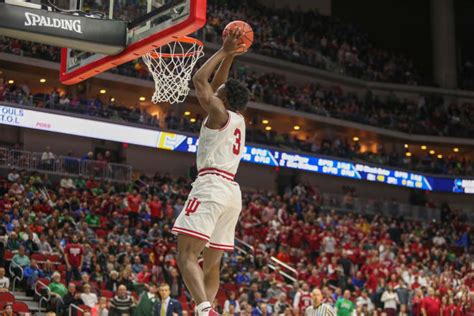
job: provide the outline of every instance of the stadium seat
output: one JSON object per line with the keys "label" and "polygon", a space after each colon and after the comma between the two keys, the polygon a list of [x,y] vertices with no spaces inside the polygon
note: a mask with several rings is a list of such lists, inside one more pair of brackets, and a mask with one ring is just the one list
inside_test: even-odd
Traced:
{"label": "stadium seat", "polygon": [[50,255],[46,258],[49,260],[54,264],[60,264],[62,261],[60,256],[58,255]]}
{"label": "stadium seat", "polygon": [[12,261],[10,260],[12,259],[14,255],[12,251],[8,250],[5,250],[4,256],[4,260],[8,261]]}
{"label": "stadium seat", "polygon": [[30,259],[38,261],[36,262],[40,264],[41,264],[45,262],[47,257],[43,254],[39,253],[33,253],[30,258]]}
{"label": "stadium seat", "polygon": [[3,303],[14,302],[15,300],[15,298],[13,294],[9,292],[4,292],[6,293],[0,293],[0,302]]}
{"label": "stadium seat", "polygon": [[29,313],[29,308],[27,304],[23,302],[14,302],[13,305],[13,311],[16,313]]}
{"label": "stadium seat", "polygon": [[101,296],[100,294],[101,297],[107,297],[105,298],[109,299],[113,298],[114,294],[113,292],[108,290],[102,289],[100,292]]}

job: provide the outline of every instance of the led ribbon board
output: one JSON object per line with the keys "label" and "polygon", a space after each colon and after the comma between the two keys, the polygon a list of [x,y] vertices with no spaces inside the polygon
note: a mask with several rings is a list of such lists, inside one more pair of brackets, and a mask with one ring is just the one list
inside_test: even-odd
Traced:
{"label": "led ribbon board", "polygon": [[[474,179],[460,178],[453,178],[426,176],[421,174],[381,167],[309,155],[251,146],[246,146],[242,161],[276,167],[290,168],[317,173],[388,184],[403,187],[442,192],[450,192],[468,194],[474,194]],[[199,138],[170,132],[166,132],[74,117],[0,105],[0,124],[15,126],[79,136],[132,144],[173,151],[196,153]]]}

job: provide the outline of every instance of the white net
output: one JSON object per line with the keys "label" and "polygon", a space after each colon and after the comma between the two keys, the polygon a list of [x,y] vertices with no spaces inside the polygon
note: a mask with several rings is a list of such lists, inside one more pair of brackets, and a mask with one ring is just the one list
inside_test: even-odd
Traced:
{"label": "white net", "polygon": [[170,43],[142,56],[143,61],[147,66],[153,77],[155,84],[155,92],[152,98],[152,102],[157,103],[162,103],[167,102],[172,104],[184,101],[190,91],[189,84],[192,75],[192,71],[197,61],[204,55],[202,42],[189,38],[185,38]]}

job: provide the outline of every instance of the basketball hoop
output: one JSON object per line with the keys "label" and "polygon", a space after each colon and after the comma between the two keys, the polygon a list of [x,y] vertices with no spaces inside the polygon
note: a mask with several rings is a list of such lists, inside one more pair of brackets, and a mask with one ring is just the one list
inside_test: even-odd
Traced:
{"label": "basketball hoop", "polygon": [[152,98],[152,102],[157,103],[168,102],[172,104],[184,101],[190,90],[189,83],[191,79],[192,71],[197,61],[204,55],[202,42],[196,39],[188,37],[181,37],[142,56],[143,61],[147,66],[153,77],[155,84],[155,92]]}

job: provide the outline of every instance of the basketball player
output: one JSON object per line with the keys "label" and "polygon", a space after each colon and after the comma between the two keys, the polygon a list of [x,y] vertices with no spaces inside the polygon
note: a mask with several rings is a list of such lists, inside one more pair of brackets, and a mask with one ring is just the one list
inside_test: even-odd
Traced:
{"label": "basketball player", "polygon": [[[245,48],[238,42],[242,34],[241,29],[234,29],[225,39],[221,49],[212,56],[196,73],[193,80],[199,102],[208,115],[201,127],[197,157],[198,177],[192,185],[192,189],[182,211],[178,217],[172,230],[178,237],[178,249],[177,262],[186,285],[196,303],[199,316],[211,316],[218,315],[211,306],[218,291],[220,280],[220,263],[224,251],[233,251],[235,229],[242,206],[240,187],[234,180],[245,146],[245,121],[240,112],[244,110],[249,98],[249,93],[245,86],[233,79],[227,80],[234,57]],[[198,258],[203,253],[203,269],[198,265]],[[219,67],[211,83],[208,82],[212,74],[219,65]]]}

